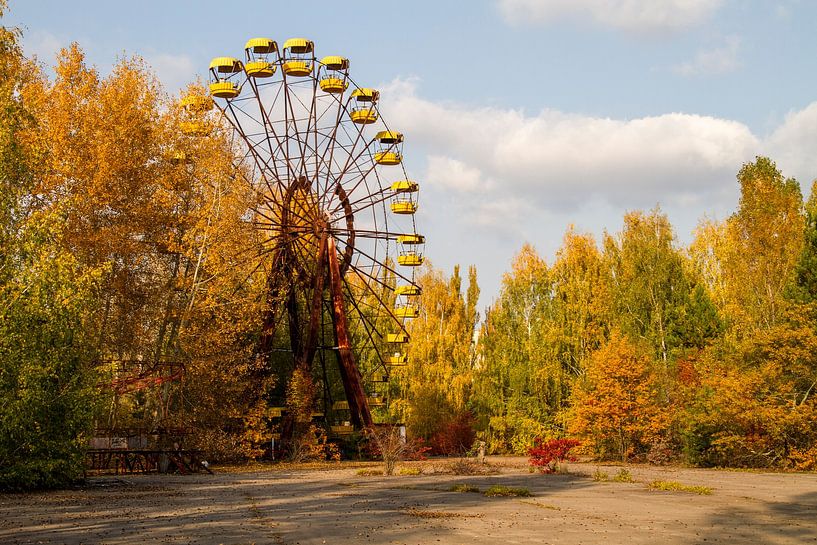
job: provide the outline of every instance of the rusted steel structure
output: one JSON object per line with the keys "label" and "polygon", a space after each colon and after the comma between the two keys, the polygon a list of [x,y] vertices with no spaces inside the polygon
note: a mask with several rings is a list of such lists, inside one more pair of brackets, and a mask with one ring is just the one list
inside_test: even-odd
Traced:
{"label": "rusted steel structure", "polygon": [[[403,165],[403,135],[388,128],[378,110],[380,92],[356,84],[349,75],[350,60],[339,56],[316,57],[314,43],[304,38],[289,39],[281,45],[269,38],[254,38],[245,43],[244,58],[216,57],[210,64],[209,92],[243,152],[240,166],[247,175],[255,197],[250,220],[257,229],[259,266],[266,272],[266,306],[258,354],[269,362],[277,351],[291,351],[293,369],[309,370],[319,381],[325,409],[317,413],[336,434],[373,426],[372,408],[386,404],[385,393],[379,391],[394,366],[407,363],[401,349],[408,340],[406,321],[417,315],[416,297],[421,294],[413,273],[423,260],[424,237],[415,231],[418,183],[409,179]],[[326,362],[328,352],[335,352],[338,365],[331,370]],[[191,104],[203,103],[207,96],[185,99]],[[333,386],[334,379],[342,383],[342,390]]]}

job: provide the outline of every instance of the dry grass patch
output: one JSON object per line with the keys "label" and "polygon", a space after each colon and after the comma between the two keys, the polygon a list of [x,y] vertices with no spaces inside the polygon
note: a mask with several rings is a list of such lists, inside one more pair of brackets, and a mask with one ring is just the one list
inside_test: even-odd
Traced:
{"label": "dry grass patch", "polygon": [[534,506],[539,508],[558,511],[561,510],[561,507],[555,505],[549,504],[545,504],[538,502],[534,500],[520,500],[520,502],[525,504]]}
{"label": "dry grass patch", "polygon": [[479,487],[464,483],[459,484],[455,484],[450,487],[448,491],[455,492],[465,493],[468,492],[479,493],[480,491]]}
{"label": "dry grass patch", "polygon": [[648,484],[649,490],[692,493],[702,495],[711,495],[713,490],[711,487],[695,485],[685,485],[676,481],[668,481],[656,480]]}
{"label": "dry grass patch", "polygon": [[534,495],[526,488],[517,488],[500,485],[493,485],[484,492],[484,496],[493,497],[530,497]]}
{"label": "dry grass patch", "polygon": [[472,514],[452,512],[436,511],[413,509],[413,508],[406,511],[408,515],[420,518],[442,519],[443,518],[480,518],[484,516],[483,514]]}

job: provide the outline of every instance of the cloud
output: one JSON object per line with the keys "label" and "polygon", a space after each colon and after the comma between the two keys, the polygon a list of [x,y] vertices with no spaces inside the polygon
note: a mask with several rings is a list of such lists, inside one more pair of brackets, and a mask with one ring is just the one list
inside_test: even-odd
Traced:
{"label": "cloud", "polygon": [[813,102],[802,110],[790,112],[786,117],[784,121],[764,142],[763,153],[774,159],[780,168],[784,169],[784,175],[796,177],[803,184],[817,178],[817,156],[814,152],[817,147],[817,102]]}
{"label": "cloud", "polygon": [[197,73],[197,66],[188,55],[176,55],[164,53],[156,53],[145,57],[146,62],[153,68],[168,93],[174,94],[179,90],[185,87],[191,82],[195,80]]}
{"label": "cloud", "polygon": [[741,43],[739,37],[735,36],[731,36],[726,38],[724,45],[714,49],[699,51],[693,60],[674,66],[673,71],[677,74],[684,76],[715,75],[734,71],[741,66],[738,56]]}
{"label": "cloud", "polygon": [[706,116],[678,113],[624,120],[577,115],[547,109],[533,116],[517,110],[430,102],[417,95],[415,82],[397,81],[383,89],[381,108],[390,124],[407,135],[407,149],[420,149],[429,155],[426,186],[445,194],[456,194],[454,206],[480,210],[498,216],[493,220],[482,218],[483,223],[506,221],[498,215],[508,208],[503,202],[513,199],[543,213],[562,213],[579,210],[590,198],[623,208],[650,207],[657,203],[674,204],[706,203],[723,197],[723,189],[734,185],[734,174],[742,162],[751,160],[760,147],[760,141],[743,123]]}
{"label": "cloud", "polygon": [[35,56],[41,62],[49,65],[54,63],[58,52],[69,45],[68,42],[48,32],[40,30],[36,30],[23,36],[23,47],[27,56]]}
{"label": "cloud", "polygon": [[705,20],[721,6],[723,0],[497,0],[499,9],[506,20],[512,24],[547,24],[566,19],[581,22],[588,21],[598,25],[625,31],[640,33],[652,33],[677,30],[692,26]]}

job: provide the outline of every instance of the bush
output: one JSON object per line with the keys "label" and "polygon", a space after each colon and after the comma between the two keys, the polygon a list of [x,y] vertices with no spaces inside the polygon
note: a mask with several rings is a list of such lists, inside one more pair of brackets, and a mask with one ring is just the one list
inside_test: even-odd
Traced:
{"label": "bush", "polygon": [[573,439],[555,439],[547,441],[537,437],[534,441],[534,446],[527,451],[530,457],[529,462],[531,466],[538,467],[541,473],[553,473],[559,470],[560,465],[566,461],[576,461],[575,457],[570,455],[570,451],[580,445],[580,441]]}
{"label": "bush", "polygon": [[468,410],[457,415],[449,421],[443,424],[439,430],[433,434],[429,442],[432,454],[449,455],[461,455],[466,453],[473,444],[476,438],[476,433],[474,429],[475,421],[474,415]]}

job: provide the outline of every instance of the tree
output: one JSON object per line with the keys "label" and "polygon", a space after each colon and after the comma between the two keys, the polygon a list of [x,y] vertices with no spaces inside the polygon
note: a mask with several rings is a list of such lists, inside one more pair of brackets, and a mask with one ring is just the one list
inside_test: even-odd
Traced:
{"label": "tree", "polygon": [[[38,152],[27,145],[23,134],[37,125],[37,121],[22,92],[35,70],[23,57],[18,44],[19,31],[0,27],[0,302],[0,462],[0,490],[62,486],[81,476],[84,452],[95,406],[94,379],[91,367],[92,348],[85,333],[84,321],[95,306],[97,271],[83,269],[74,257],[61,246],[63,222],[59,213],[38,213],[32,205],[33,171]],[[0,0],[0,16],[6,10],[6,1]]]}
{"label": "tree", "polygon": [[571,432],[584,440],[597,456],[604,459],[614,458],[625,462],[634,455],[647,453],[651,445],[665,434],[669,424],[669,418],[659,399],[659,385],[651,365],[650,358],[639,351],[633,343],[620,333],[614,332],[609,341],[593,354],[585,376],[573,391]]}
{"label": "tree", "polygon": [[778,324],[786,311],[786,291],[793,279],[795,267],[801,256],[804,232],[803,203],[799,185],[793,178],[785,179],[772,161],[764,157],[758,157],[755,162],[744,164],[737,176],[742,191],[738,210],[722,224],[710,223],[702,225],[692,249],[692,254],[722,315],[729,318],[732,335],[738,338],[750,335],[758,329],[769,329]]}
{"label": "tree", "polygon": [[720,325],[717,315],[704,290],[697,285],[692,275],[687,271],[682,254],[674,245],[675,236],[667,217],[656,208],[648,214],[633,211],[625,215],[623,232],[615,239],[607,235],[605,242],[605,259],[610,269],[609,275],[615,318],[624,333],[648,343],[653,349],[654,358],[661,363],[662,373],[666,374],[670,363],[682,348],[700,348],[719,333]]}
{"label": "tree", "polygon": [[807,303],[817,302],[817,180],[812,183],[811,194],[805,208],[806,223],[805,228],[803,249],[795,269],[793,284],[789,292],[790,297],[796,301]]}
{"label": "tree", "polygon": [[552,317],[552,288],[547,265],[537,254],[533,247],[526,243],[514,259],[511,272],[505,274],[499,299],[488,312],[480,334],[479,361],[475,383],[477,407],[476,412],[487,435],[489,449],[494,452],[513,451],[520,454],[526,453],[535,437],[553,434],[556,417],[564,391],[562,367],[547,343],[549,321]]}
{"label": "tree", "polygon": [[[468,411],[471,399],[474,356],[474,336],[477,319],[476,303],[479,293],[475,268],[469,268],[469,284],[464,296],[458,265],[448,279],[440,271],[427,264],[418,281],[423,293],[419,302],[421,315],[411,322],[408,329],[411,340],[407,350],[408,364],[398,375],[401,399],[397,399],[397,411],[402,407],[408,433],[413,437],[428,439],[458,420]],[[469,449],[469,444],[458,447]]]}

